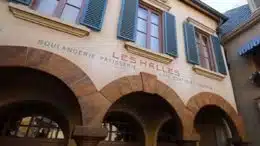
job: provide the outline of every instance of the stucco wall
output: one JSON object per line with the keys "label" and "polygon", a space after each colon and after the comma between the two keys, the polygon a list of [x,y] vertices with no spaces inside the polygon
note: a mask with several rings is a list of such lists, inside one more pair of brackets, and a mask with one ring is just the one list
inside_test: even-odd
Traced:
{"label": "stucco wall", "polygon": [[[138,75],[141,71],[157,75],[158,79],[173,88],[185,103],[194,95],[200,92],[206,91],[215,93],[223,97],[235,107],[236,109],[230,77],[228,76],[222,81],[214,80],[197,74],[192,70],[192,66],[186,62],[183,32],[183,23],[189,16],[214,30],[217,26],[217,22],[205,15],[183,3],[180,1],[174,0],[170,1],[171,8],[170,12],[176,16],[177,26],[177,34],[179,57],[169,64],[163,64],[135,55],[128,53],[124,47],[124,41],[119,40],[116,38],[117,34],[117,26],[121,4],[121,0],[109,0],[106,11],[103,27],[101,32],[91,32],[89,36],[81,38],[65,33],[48,28],[29,22],[16,18],[13,15],[9,10],[7,0],[0,0],[0,16],[1,20],[0,27],[0,45],[25,46],[46,50],[60,55],[75,63],[77,65],[91,78],[98,90],[102,89],[106,85],[112,81],[121,77],[129,75]],[[127,55],[126,66],[121,66],[117,58],[123,54]],[[153,69],[141,62],[152,63],[159,67]],[[174,70],[174,74],[165,73],[161,70],[171,68]],[[131,57],[136,58],[136,63],[132,63],[129,59]],[[68,48],[72,48],[73,51],[68,51]]]}
{"label": "stucco wall", "polygon": [[241,57],[238,53],[239,48],[246,43],[257,36],[259,36],[260,30],[260,25],[259,23],[254,26],[240,34],[224,45],[227,50],[228,58],[231,68],[230,72],[234,89],[234,93],[236,97],[237,104],[239,112],[242,114],[245,124],[247,132],[249,139],[253,144],[253,146],[260,146],[260,140],[258,136],[260,133],[259,129],[260,127],[259,121],[260,115],[257,109],[255,99],[259,97],[260,93],[259,87],[255,86],[249,79],[252,73],[256,71],[252,62],[250,58],[250,55],[246,57],[246,56]]}

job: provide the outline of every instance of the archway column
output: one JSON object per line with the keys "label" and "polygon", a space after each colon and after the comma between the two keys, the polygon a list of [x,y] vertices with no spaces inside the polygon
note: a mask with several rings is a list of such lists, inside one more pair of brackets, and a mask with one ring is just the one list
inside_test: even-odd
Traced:
{"label": "archway column", "polygon": [[107,135],[107,129],[105,128],[95,128],[84,126],[75,126],[72,137],[75,139],[78,144],[78,146],[96,146],[98,145],[100,141],[104,140]]}

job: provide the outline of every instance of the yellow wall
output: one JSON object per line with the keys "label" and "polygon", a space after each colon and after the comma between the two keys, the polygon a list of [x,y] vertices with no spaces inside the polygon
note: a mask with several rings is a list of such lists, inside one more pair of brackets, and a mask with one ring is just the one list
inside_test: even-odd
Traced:
{"label": "yellow wall", "polygon": [[[88,74],[97,88],[100,89],[110,82],[123,76],[139,74],[139,72],[146,72],[157,75],[158,79],[164,82],[175,90],[185,103],[194,95],[200,92],[206,91],[215,93],[222,96],[236,108],[233,92],[229,75],[222,81],[215,80],[197,74],[192,70],[192,66],[186,62],[183,32],[183,22],[189,17],[190,17],[202,23],[206,26],[214,30],[217,28],[217,22],[205,15],[178,0],[169,0],[169,5],[173,8],[169,11],[176,16],[177,26],[177,34],[179,57],[169,64],[160,63],[135,55],[128,53],[124,47],[124,41],[119,40],[116,38],[117,34],[117,27],[121,4],[121,0],[108,0],[103,27],[101,32],[90,32],[89,36],[81,38],[45,27],[26,21],[16,18],[9,10],[7,0],[0,0],[0,16],[1,20],[0,27],[0,45],[26,46],[46,50],[60,55],[72,61]],[[121,67],[121,66],[112,62],[106,62],[105,59],[118,60],[113,57],[113,52],[115,52],[114,56],[117,57],[123,54],[128,56],[128,60],[131,57],[136,58],[137,64],[133,64],[131,61],[127,61],[130,66]],[[60,49],[48,47],[46,42],[51,42],[60,45],[60,48],[64,47],[68,47],[83,51],[88,52],[88,55],[79,52],[75,53],[66,51]],[[159,68],[158,70],[140,65],[140,61],[157,64]],[[161,71],[162,67],[167,68],[173,68],[175,72],[174,74],[165,73]],[[43,40],[46,45],[44,45]]]}

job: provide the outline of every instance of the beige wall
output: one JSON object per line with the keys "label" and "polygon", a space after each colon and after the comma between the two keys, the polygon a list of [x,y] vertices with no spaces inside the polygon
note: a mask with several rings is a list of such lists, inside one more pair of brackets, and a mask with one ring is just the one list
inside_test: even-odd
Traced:
{"label": "beige wall", "polygon": [[260,141],[259,137],[260,131],[255,129],[260,129],[259,118],[259,111],[257,108],[255,98],[259,98],[260,92],[259,87],[253,84],[249,78],[256,69],[250,57],[251,55],[244,56],[240,56],[238,53],[239,48],[240,48],[247,43],[252,39],[259,36],[260,32],[260,23],[258,23],[253,26],[233,38],[225,44],[225,49],[227,50],[228,58],[231,68],[230,73],[232,77],[233,87],[234,85],[234,91],[236,98],[237,104],[239,111],[243,117],[246,131],[251,142],[252,142],[252,146],[260,146]]}
{"label": "beige wall", "polygon": [[[217,23],[213,20],[205,15],[177,0],[168,1],[172,7],[170,11],[172,13],[176,16],[177,24],[177,34],[179,57],[169,64],[163,64],[138,56],[128,53],[124,47],[124,41],[119,40],[116,38],[117,34],[117,28],[118,20],[121,4],[121,0],[108,0],[108,5],[106,11],[104,24],[101,32],[91,32],[89,36],[81,38],[65,33],[48,28],[29,22],[16,18],[12,14],[9,10],[7,0],[0,0],[0,16],[1,20],[0,27],[0,45],[4,45],[25,46],[37,48],[53,52],[62,56],[73,62],[86,72],[87,74],[92,80],[97,88],[100,89],[112,81],[121,77],[129,75],[135,75],[142,71],[157,75],[158,79],[162,81],[174,89],[185,103],[194,95],[200,92],[206,91],[215,93],[222,96],[236,108],[233,92],[229,75],[223,81],[219,81],[198,75],[192,70],[192,66],[186,63],[183,32],[183,22],[189,17],[190,17],[202,23],[213,30],[217,27]],[[113,56],[113,51],[116,57],[124,54],[128,56],[135,57],[138,64],[134,64],[128,61],[131,67],[123,67],[117,64],[105,61],[106,58],[116,60]],[[44,45],[43,41],[38,40],[42,40],[55,43],[65,47],[69,47],[94,54],[94,57],[87,56],[82,53],[69,52],[62,49],[59,49],[46,46],[48,43]],[[159,68],[158,70],[140,65],[140,61],[144,62],[157,64]],[[161,71],[162,67],[167,68],[172,68],[175,70],[175,74],[168,74]],[[136,69],[132,69],[134,65]]]}

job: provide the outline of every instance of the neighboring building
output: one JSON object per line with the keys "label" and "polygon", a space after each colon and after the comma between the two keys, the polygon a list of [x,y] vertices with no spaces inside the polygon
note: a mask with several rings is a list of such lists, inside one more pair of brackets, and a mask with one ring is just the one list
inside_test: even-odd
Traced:
{"label": "neighboring building", "polygon": [[237,105],[238,106],[238,110],[241,114],[244,120],[249,141],[252,143],[252,146],[260,146],[260,141],[259,137],[260,133],[260,104],[259,97],[260,99],[259,80],[259,65],[260,54],[259,50],[260,44],[260,0],[248,0],[249,4],[234,9],[227,12],[225,15],[229,17],[229,20],[220,26],[220,33],[222,37],[222,42],[226,51],[228,63],[230,67],[230,73]]}
{"label": "neighboring building", "polygon": [[238,146],[245,145],[246,138],[242,119],[237,111],[229,74],[226,68],[226,62],[223,49],[216,34],[216,30],[219,24],[227,20],[225,16],[198,0],[62,0],[0,0],[0,60],[0,87],[0,142],[1,146],[37,146],[41,145],[52,146],[79,145],[77,146],[113,145],[166,146],[170,145],[187,146],[220,146],[229,145]]}

